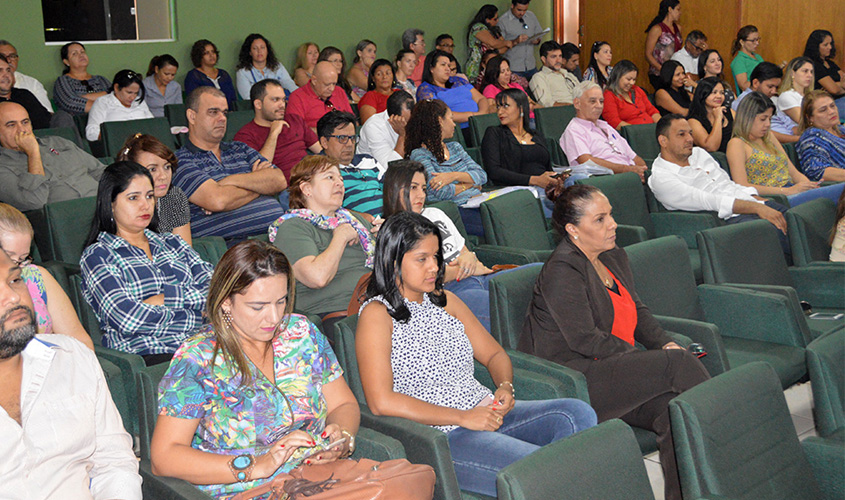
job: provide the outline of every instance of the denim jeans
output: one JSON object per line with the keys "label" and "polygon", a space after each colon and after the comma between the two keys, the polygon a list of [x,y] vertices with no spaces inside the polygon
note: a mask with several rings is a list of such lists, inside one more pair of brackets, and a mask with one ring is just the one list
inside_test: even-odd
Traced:
{"label": "denim jeans", "polygon": [[835,206],[838,202],[838,199],[841,194],[845,184],[840,183],[809,190],[789,196],[787,198],[791,207],[793,207],[806,202],[820,198],[827,198],[832,200]]}
{"label": "denim jeans", "polygon": [[554,400],[517,401],[514,407],[504,418],[501,427],[495,432],[470,430],[460,427],[447,434],[459,486],[462,490],[497,497],[496,476],[498,471],[545,445],[596,425],[597,417],[590,405],[578,399],[556,399]]}
{"label": "denim jeans", "polygon": [[485,234],[480,214],[480,208],[463,208],[459,207],[459,211],[462,221],[464,224],[467,234],[481,237],[483,242]]}

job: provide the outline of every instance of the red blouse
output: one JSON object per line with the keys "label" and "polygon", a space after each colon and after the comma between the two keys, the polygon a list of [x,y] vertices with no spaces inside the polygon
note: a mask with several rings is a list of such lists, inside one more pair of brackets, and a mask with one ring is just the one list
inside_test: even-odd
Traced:
{"label": "red blouse", "polygon": [[375,89],[364,94],[358,104],[359,108],[365,105],[368,105],[376,109],[376,113],[378,113],[386,110],[387,102],[389,96],[382,94]]}
{"label": "red blouse", "polygon": [[614,317],[611,334],[634,346],[634,333],[637,323],[637,312],[636,305],[627,289],[616,278],[608,269],[618,288],[618,293],[608,289],[608,293],[611,299],[614,311]]}
{"label": "red blouse", "polygon": [[604,95],[605,100],[603,114],[603,119],[616,129],[622,120],[629,124],[648,124],[655,123],[652,115],[660,113],[651,103],[645,92],[639,87],[634,85],[632,89],[632,96],[633,104],[628,102],[614,93],[609,89],[605,90]]}

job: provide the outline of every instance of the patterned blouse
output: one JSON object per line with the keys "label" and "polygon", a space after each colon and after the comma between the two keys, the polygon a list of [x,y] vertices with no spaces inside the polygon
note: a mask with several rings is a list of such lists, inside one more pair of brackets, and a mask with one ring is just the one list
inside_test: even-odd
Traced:
{"label": "patterned blouse", "polygon": [[180,188],[172,185],[164,197],[157,199],[156,208],[158,219],[158,229],[160,233],[172,233],[174,228],[183,226],[191,222],[188,198]]}
{"label": "patterned blouse", "polygon": [[[800,167],[803,172],[810,180],[817,181],[821,180],[825,169],[829,167],[845,168],[845,138],[836,136],[828,131],[815,128],[809,128],[803,132],[796,148],[800,161]],[[845,126],[840,125],[839,132],[845,137]]]}
{"label": "patterned blouse", "polygon": [[[210,327],[185,341],[175,354],[168,370],[159,384],[159,414],[179,418],[200,420],[190,446],[201,451],[223,455],[262,454],[277,440],[296,429],[307,432],[320,444],[327,414],[327,405],[322,393],[322,386],[342,376],[342,371],[325,337],[305,316],[290,315],[277,338],[273,341],[275,384],[253,366],[253,381],[248,387],[241,387],[241,376],[230,362],[220,353],[215,357],[216,336]],[[270,478],[241,483],[206,485],[196,485],[199,489],[218,498],[226,498],[270,480]],[[300,448],[276,473],[287,472],[300,465],[305,449]]]}
{"label": "patterned blouse", "polygon": [[37,333],[53,333],[52,324],[52,320],[47,307],[47,294],[42,275],[40,270],[36,265],[30,264],[21,268],[21,273],[32,301],[37,323]]}
{"label": "patterned blouse", "polygon": [[96,92],[107,92],[111,90],[112,86],[111,82],[103,76],[95,75],[91,78],[87,80],[77,80],[65,74],[59,77],[54,84],[54,99],[58,110],[65,111],[72,115],[80,114],[85,112],[85,107],[88,101],[83,95]]}
{"label": "patterned blouse", "polygon": [[[477,23],[471,27],[468,35],[469,55],[465,69],[466,76],[471,80],[475,78],[479,74],[481,61],[483,54],[491,50],[475,36],[482,31],[489,31],[491,35],[496,36],[484,23]],[[502,38],[500,36],[496,38]]]}
{"label": "patterned blouse", "polygon": [[[672,28],[661,22],[658,26],[661,28],[661,34],[656,43],[652,53],[654,57],[661,65],[670,59],[674,53],[682,48],[682,39],[680,31],[677,25],[673,23]],[[660,74],[660,68],[649,65],[648,73],[656,76]]]}
{"label": "patterned blouse", "polygon": [[758,148],[746,141],[752,149],[752,153],[748,158],[746,162],[746,169],[747,179],[749,183],[769,187],[785,187],[790,181],[787,160],[787,156],[785,155],[771,153]]}

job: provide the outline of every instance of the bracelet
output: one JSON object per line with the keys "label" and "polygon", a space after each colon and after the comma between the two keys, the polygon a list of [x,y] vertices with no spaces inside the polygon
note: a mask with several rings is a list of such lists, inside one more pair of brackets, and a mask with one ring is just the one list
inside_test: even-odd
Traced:
{"label": "bracelet", "polygon": [[345,429],[342,429],[340,433],[348,438],[348,452],[345,456],[350,456],[355,450],[355,437],[352,433]]}
{"label": "bracelet", "polygon": [[250,481],[252,472],[254,468],[255,462],[253,455],[249,454],[242,454],[231,459],[228,463],[228,465],[233,475],[238,482],[245,482]]}
{"label": "bracelet", "polygon": [[503,381],[496,387],[501,388],[502,388],[502,385],[506,384],[510,386],[512,396],[515,395],[515,390],[513,384],[509,381]]}

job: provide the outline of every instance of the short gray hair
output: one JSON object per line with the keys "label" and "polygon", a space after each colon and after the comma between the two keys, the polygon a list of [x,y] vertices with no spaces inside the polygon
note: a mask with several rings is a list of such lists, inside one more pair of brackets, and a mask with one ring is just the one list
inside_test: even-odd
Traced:
{"label": "short gray hair", "polygon": [[409,28],[403,32],[402,37],[402,45],[404,49],[410,49],[411,44],[415,43],[417,35],[424,36],[424,31],[414,28]]}
{"label": "short gray hair", "polygon": [[572,93],[573,100],[581,97],[585,93],[593,88],[597,88],[602,89],[599,85],[594,82],[590,80],[580,82],[573,90]]}
{"label": "short gray hair", "polygon": [[200,86],[193,90],[188,96],[185,102],[186,108],[194,111],[198,111],[198,107],[201,96],[206,94],[210,94],[216,97],[226,98],[225,94],[218,88],[211,86]]}

